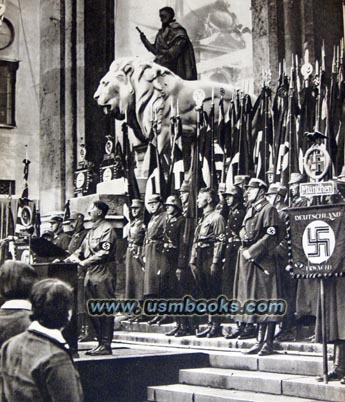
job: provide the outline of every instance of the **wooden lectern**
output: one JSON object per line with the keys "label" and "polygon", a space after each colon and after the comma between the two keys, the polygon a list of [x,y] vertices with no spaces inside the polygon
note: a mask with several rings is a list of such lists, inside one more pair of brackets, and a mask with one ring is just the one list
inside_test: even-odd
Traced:
{"label": "wooden lectern", "polygon": [[63,330],[63,334],[70,347],[71,351],[74,353],[76,353],[78,349],[78,316],[77,318],[78,307],[77,302],[78,304],[77,293],[78,288],[77,269],[77,264],[71,263],[38,263],[32,265],[35,269],[38,275],[39,280],[49,278],[57,278],[69,284],[73,289],[74,298],[73,309],[72,317],[70,322],[67,327]]}

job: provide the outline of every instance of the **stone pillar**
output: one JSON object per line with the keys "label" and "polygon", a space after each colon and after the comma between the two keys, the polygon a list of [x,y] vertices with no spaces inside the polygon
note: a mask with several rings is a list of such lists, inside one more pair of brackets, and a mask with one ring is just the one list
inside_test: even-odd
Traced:
{"label": "stone pillar", "polygon": [[40,136],[40,155],[41,159],[40,180],[40,208],[43,215],[50,211],[62,209],[65,199],[65,170],[66,166],[65,153],[65,77],[64,73],[65,65],[64,43],[65,19],[64,0],[41,0],[40,17]]}
{"label": "stone pillar", "polygon": [[255,89],[256,94],[260,91],[262,83],[262,73],[270,69],[272,73],[272,80],[276,79],[278,75],[279,51],[280,42],[279,44],[278,17],[278,10],[277,0],[252,0],[252,7],[253,45],[254,77]]}
{"label": "stone pillar", "polygon": [[287,72],[289,72],[292,65],[292,57],[295,57],[296,53],[299,57],[301,54],[301,26],[305,24],[301,19],[301,12],[299,0],[283,0],[284,29],[284,40],[285,56],[287,67]]}
{"label": "stone pillar", "polygon": [[106,116],[94,100],[93,96],[101,78],[108,70],[111,63],[114,59],[114,42],[115,38],[114,21],[114,0],[85,0],[84,5],[84,20],[85,28],[84,32],[85,58],[85,141],[87,152],[87,160],[94,162],[97,166],[102,159],[104,154],[105,134],[114,134],[114,119],[110,116]]}
{"label": "stone pillar", "polygon": [[65,0],[65,181],[66,199],[73,197],[74,187],[74,172],[76,165],[76,144],[77,102],[76,79],[76,5],[74,0]]}
{"label": "stone pillar", "polygon": [[76,162],[78,168],[78,162],[80,162],[79,147],[82,143],[85,144],[85,56],[84,33],[85,28],[84,19],[84,1],[76,1],[76,19],[77,23],[76,30],[76,75],[77,97],[76,102],[77,114],[76,119],[77,141],[76,149],[77,153]]}

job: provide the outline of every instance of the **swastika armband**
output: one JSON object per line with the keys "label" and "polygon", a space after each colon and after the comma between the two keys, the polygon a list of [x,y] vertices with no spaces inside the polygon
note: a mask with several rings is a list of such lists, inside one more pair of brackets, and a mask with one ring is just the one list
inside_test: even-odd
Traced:
{"label": "swastika armband", "polygon": [[272,236],[276,234],[276,230],[275,227],[268,227],[266,232],[267,234]]}
{"label": "swastika armband", "polygon": [[101,248],[102,250],[109,251],[111,247],[111,246],[110,242],[102,242],[101,244]]}

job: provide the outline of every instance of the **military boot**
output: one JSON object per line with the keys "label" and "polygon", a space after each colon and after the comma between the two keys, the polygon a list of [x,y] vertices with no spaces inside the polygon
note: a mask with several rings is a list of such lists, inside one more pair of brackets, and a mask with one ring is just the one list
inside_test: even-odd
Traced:
{"label": "military boot", "polygon": [[181,321],[179,317],[177,317],[176,320],[176,325],[173,329],[166,333],[164,334],[167,336],[176,336],[176,334],[180,329],[181,325]]}
{"label": "military boot", "polygon": [[267,327],[266,334],[264,344],[262,348],[258,354],[260,356],[264,356],[274,354],[273,343],[274,336],[276,323],[274,322],[268,322]]}
{"label": "military boot", "polygon": [[111,344],[113,336],[114,326],[114,317],[102,317],[101,324],[102,331],[101,329],[102,338],[99,347],[89,352],[88,355],[95,356],[107,355],[111,355],[112,353]]}
{"label": "military boot", "polygon": [[256,334],[256,329],[253,323],[246,323],[245,326],[244,330],[242,332],[238,337],[238,339],[242,340],[245,339],[255,338]]}
{"label": "military boot", "polygon": [[175,332],[175,337],[181,337],[185,336],[194,335],[195,333],[195,331],[193,331],[190,321],[188,317],[181,317],[180,319],[181,324],[179,329],[176,334]]}
{"label": "military boot", "polygon": [[198,338],[207,337],[207,336],[210,332],[212,328],[212,322],[208,322],[206,329],[203,330],[199,332],[198,330],[196,333],[196,335]]}
{"label": "military boot", "polygon": [[207,335],[208,338],[218,337],[222,336],[222,333],[221,326],[220,322],[213,322],[212,325],[211,329]]}
{"label": "military boot", "polygon": [[256,343],[247,351],[242,352],[245,354],[257,354],[261,349],[263,347],[265,336],[267,324],[259,324],[258,326],[258,330],[257,334]]}

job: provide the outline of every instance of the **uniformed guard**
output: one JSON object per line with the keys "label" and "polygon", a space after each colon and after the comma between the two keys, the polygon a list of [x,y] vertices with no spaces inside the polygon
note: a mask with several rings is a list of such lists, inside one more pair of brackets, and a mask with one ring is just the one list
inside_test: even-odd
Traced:
{"label": "uniformed guard", "polygon": [[306,176],[301,174],[302,173],[291,173],[291,175],[289,183],[289,189],[290,193],[291,201],[290,203],[291,207],[301,207],[308,206],[310,201],[307,197],[300,197],[299,184],[307,182],[306,181]]}
{"label": "uniformed guard", "polygon": [[[296,336],[299,337],[299,328],[306,326],[314,326],[316,316],[317,304],[319,289],[318,281],[311,279],[297,279],[296,302],[296,313],[297,325]],[[289,184],[289,189],[291,197],[290,203],[291,207],[305,207],[311,205],[311,199],[300,196],[300,184],[307,182],[307,177],[298,172],[296,173],[291,173]]]}
{"label": "uniformed guard", "polygon": [[[225,190],[224,194],[228,209],[228,215],[225,228],[226,242],[223,264],[222,289],[223,289],[222,293],[232,300],[233,293],[234,279],[238,252],[240,245],[240,239],[239,234],[246,211],[243,202],[243,192],[239,186],[234,185]],[[237,331],[233,334],[228,330],[224,336],[227,338],[231,338],[239,336],[243,331]]]}
{"label": "uniformed guard", "polygon": [[[78,302],[78,330],[80,337],[78,342],[85,342],[94,339],[87,315],[85,303],[85,296],[84,287],[85,273],[83,270],[79,270],[78,275],[78,288],[77,292]],[[72,234],[70,242],[68,247],[68,251],[69,255],[73,254],[76,250],[80,248],[83,241],[87,234],[87,231],[84,226],[84,214],[72,211],[69,218],[64,221],[65,224],[69,224],[72,230]]]}
{"label": "uniformed guard", "polygon": [[64,232],[62,227],[63,219],[61,216],[55,215],[50,218],[49,222],[51,226],[51,229],[54,233],[53,243],[64,250],[67,251],[71,238],[71,236]]}
{"label": "uniformed guard", "polygon": [[[144,243],[143,258],[145,263],[144,286],[144,298],[155,298],[160,297],[161,268],[163,257],[164,234],[166,218],[166,214],[160,194],[153,194],[148,201],[148,207],[151,218],[148,224],[145,236]],[[149,321],[149,324],[158,324],[162,318],[160,315]]]}
{"label": "uniformed guard", "polygon": [[246,193],[245,189],[247,188],[245,186],[249,183],[250,179],[250,176],[248,175],[236,175],[234,178],[234,185],[238,186],[242,191],[243,192],[244,204],[246,206],[247,206]]}
{"label": "uniformed guard", "polygon": [[274,168],[272,167],[268,169],[265,173],[266,178],[266,182],[269,186],[274,183]]}
{"label": "uniformed guard", "polygon": [[287,272],[285,268],[288,264],[289,254],[288,244],[290,240],[290,235],[288,215],[287,211],[288,205],[284,202],[288,189],[279,182],[270,185],[266,195],[266,197],[270,204],[276,207],[280,220],[280,228],[279,233],[280,237],[280,241],[274,252],[274,257],[276,260],[279,271],[279,290],[281,297],[287,301],[287,311],[282,320],[280,330],[275,338],[280,341],[295,341],[295,318],[296,296],[296,289],[297,281],[292,278],[289,272]]}
{"label": "uniformed guard", "polygon": [[223,277],[222,281],[223,287],[223,293],[230,299],[232,298],[233,290],[233,284],[238,250],[240,246],[240,239],[239,234],[246,211],[246,210],[243,204],[243,194],[241,189],[237,186],[234,185],[225,190],[224,194],[229,211],[227,217],[225,230],[226,242],[223,265]]}
{"label": "uniformed guard", "polygon": [[[276,299],[278,295],[277,268],[274,260],[272,254],[279,241],[278,231],[279,227],[279,218],[278,213],[275,207],[271,206],[265,198],[265,193],[267,189],[266,183],[259,179],[252,178],[247,185],[247,200],[250,205],[244,218],[243,225],[240,234],[242,245],[239,250],[238,258],[235,276],[234,298],[240,301],[243,305],[247,300]],[[245,353],[252,354],[260,353],[260,355],[271,354],[273,351],[273,339],[277,317],[269,315],[239,315],[238,320],[248,323],[259,322],[258,329],[257,341],[253,347]],[[264,270],[269,272],[269,277],[265,274]]]}
{"label": "uniformed guard", "polygon": [[[72,262],[77,262],[82,269],[86,270],[84,285],[86,302],[90,299],[113,299],[115,296],[115,279],[114,274],[115,256],[115,243],[116,237],[115,232],[111,224],[104,219],[109,209],[107,204],[101,201],[96,201],[91,204],[88,213],[93,225],[87,234],[80,248],[68,258]],[[111,345],[114,327],[114,316],[92,316],[91,321],[95,329],[98,341],[98,346],[85,353],[92,356],[112,354]]]}
{"label": "uniformed guard", "polygon": [[[162,279],[161,277],[162,286],[161,297],[166,298],[183,298],[181,279],[188,263],[185,258],[183,243],[183,239],[185,226],[185,219],[182,215],[182,203],[178,196],[174,195],[168,197],[165,204],[167,213],[164,236],[164,242],[162,272]],[[165,335],[172,336],[183,336],[192,334],[186,317],[181,317],[177,316],[176,321],[176,326]]]}
{"label": "uniformed guard", "polygon": [[144,237],[146,228],[143,219],[143,210],[144,202],[139,199],[133,199],[130,206],[131,214],[133,218],[130,224],[127,240],[128,244],[126,255],[126,279],[125,294],[127,299],[136,299],[139,301],[143,301],[144,287],[144,263],[142,257]]}
{"label": "uniformed guard", "polygon": [[[217,195],[211,188],[204,188],[199,191],[197,199],[198,208],[203,209],[203,214],[199,221],[195,231],[190,264],[193,274],[196,279],[197,285],[200,292],[200,296],[207,299],[217,298],[221,293],[222,261],[222,256],[225,239],[225,224],[224,219],[215,209],[218,199]],[[196,333],[198,337],[210,337],[221,336],[220,322],[219,317],[213,316],[209,316],[208,326],[204,331]]]}
{"label": "uniformed guard", "polygon": [[68,250],[67,250],[69,254],[73,254],[81,245],[87,233],[87,229],[85,229],[84,224],[84,215],[81,213],[75,212],[73,211],[70,216],[65,222],[69,222],[70,225],[72,229],[72,233],[71,240],[68,247]]}

